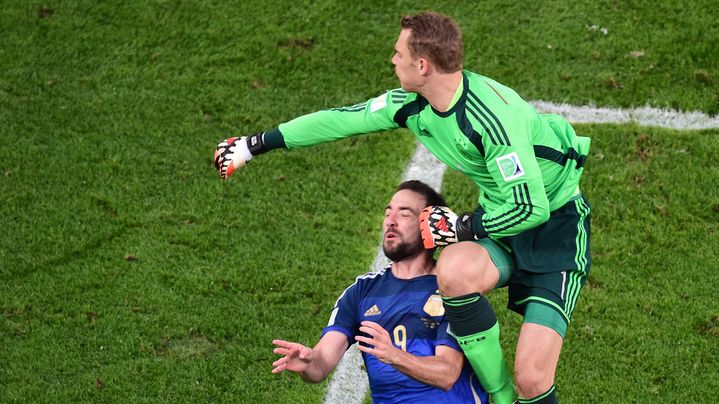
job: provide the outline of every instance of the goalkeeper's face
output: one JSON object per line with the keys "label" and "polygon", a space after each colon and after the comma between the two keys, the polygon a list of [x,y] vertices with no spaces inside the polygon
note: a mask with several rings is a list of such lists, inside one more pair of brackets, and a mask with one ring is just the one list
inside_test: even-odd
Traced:
{"label": "goalkeeper's face", "polygon": [[395,52],[391,60],[398,78],[401,86],[404,90],[412,92],[419,92],[422,86],[422,73],[421,62],[418,58],[414,58],[411,54],[408,43],[411,32],[409,29],[403,29],[400,34],[395,44]]}
{"label": "goalkeeper's face", "polygon": [[426,204],[426,200],[422,195],[410,190],[399,190],[393,197],[386,207],[383,225],[384,232],[383,245],[383,249],[386,256],[392,261],[397,262],[407,258],[413,257],[425,252],[422,243],[419,225],[419,214]]}

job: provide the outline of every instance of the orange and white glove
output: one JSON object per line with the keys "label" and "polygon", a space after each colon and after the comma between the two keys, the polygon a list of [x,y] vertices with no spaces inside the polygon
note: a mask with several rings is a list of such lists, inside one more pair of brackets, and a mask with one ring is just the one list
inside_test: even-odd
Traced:
{"label": "orange and white glove", "polygon": [[472,230],[472,213],[465,213],[459,216],[447,207],[441,206],[427,206],[420,214],[420,226],[421,236],[425,249],[433,249],[437,247],[441,247],[461,241],[475,240],[477,239]]}
{"label": "orange and white glove", "polygon": [[252,154],[249,147],[249,141],[255,136],[247,137],[231,137],[219,143],[216,148],[214,154],[214,164],[220,175],[223,179],[227,179],[233,174],[235,170],[242,167],[253,158]]}

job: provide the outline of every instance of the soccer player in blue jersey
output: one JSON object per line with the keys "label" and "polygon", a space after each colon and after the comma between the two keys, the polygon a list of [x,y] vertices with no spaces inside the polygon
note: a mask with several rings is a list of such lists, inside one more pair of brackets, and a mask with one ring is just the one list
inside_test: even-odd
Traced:
{"label": "soccer player in blue jersey", "polygon": [[296,373],[307,382],[323,381],[338,363],[350,345],[358,341],[368,375],[373,403],[488,403],[488,397],[473,374],[456,340],[448,334],[448,326],[434,273],[435,263],[431,250],[424,249],[420,235],[419,214],[427,205],[444,205],[444,198],[426,184],[414,180],[401,183],[385,210],[383,246],[384,253],[392,262],[390,266],[378,272],[357,277],[356,281],[344,291],[337,301],[319,342],[312,349],[298,343],[276,340],[274,352],[283,356],[273,363],[273,373],[288,371]]}

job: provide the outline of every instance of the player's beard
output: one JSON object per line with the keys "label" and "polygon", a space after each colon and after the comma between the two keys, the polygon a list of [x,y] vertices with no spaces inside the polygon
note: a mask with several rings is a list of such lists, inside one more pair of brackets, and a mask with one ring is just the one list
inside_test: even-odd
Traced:
{"label": "player's beard", "polygon": [[405,241],[398,243],[391,247],[387,245],[387,242],[383,243],[383,249],[385,256],[394,262],[402,261],[407,258],[415,255],[422,251],[421,239],[419,239],[414,243],[412,243]]}

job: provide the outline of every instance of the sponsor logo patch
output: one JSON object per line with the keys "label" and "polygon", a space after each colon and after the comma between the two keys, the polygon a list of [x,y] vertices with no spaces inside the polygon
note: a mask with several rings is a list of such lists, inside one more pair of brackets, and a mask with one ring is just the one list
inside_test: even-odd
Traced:
{"label": "sponsor logo patch", "polygon": [[367,310],[364,314],[365,317],[376,316],[381,314],[381,312],[378,307],[377,305],[373,305],[372,307]]}
{"label": "sponsor logo patch", "polygon": [[373,113],[387,106],[387,93],[385,93],[373,99],[370,105],[370,112]]}
{"label": "sponsor logo patch", "polygon": [[516,152],[512,152],[512,153],[496,158],[497,163],[500,171],[505,181],[508,181],[524,176],[525,172],[522,165]]}
{"label": "sponsor logo patch", "polygon": [[419,131],[419,136],[432,137],[432,135],[429,131],[424,128],[421,128],[420,133]]}

